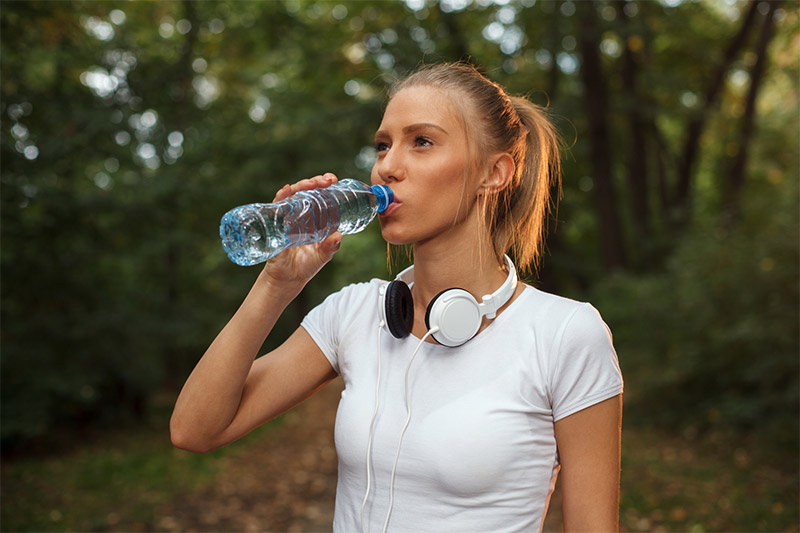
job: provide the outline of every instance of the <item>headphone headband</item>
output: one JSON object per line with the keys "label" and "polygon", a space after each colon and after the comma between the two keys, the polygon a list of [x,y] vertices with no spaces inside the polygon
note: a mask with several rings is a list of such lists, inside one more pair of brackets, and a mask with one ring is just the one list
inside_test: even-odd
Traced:
{"label": "headphone headband", "polygon": [[480,306],[482,315],[486,315],[486,318],[493,319],[495,318],[497,310],[505,304],[511,297],[516,289],[517,281],[516,270],[514,264],[508,256],[504,255],[508,272],[507,278],[497,291],[491,294],[483,296]]}
{"label": "headphone headband", "polygon": [[408,267],[402,271],[396,276],[395,280],[402,281],[408,285],[409,287],[413,286],[414,280],[414,266],[413,264]]}

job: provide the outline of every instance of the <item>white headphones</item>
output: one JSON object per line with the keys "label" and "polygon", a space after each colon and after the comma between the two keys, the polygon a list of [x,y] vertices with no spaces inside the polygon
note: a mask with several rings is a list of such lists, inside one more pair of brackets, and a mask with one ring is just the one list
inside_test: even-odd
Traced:
{"label": "white headphones", "polygon": [[[508,302],[516,288],[517,282],[516,269],[510,258],[506,254],[505,259],[509,276],[494,293],[482,296],[482,302],[478,303],[468,291],[460,288],[447,289],[434,297],[427,307],[425,323],[432,336],[439,344],[450,347],[457,347],[469,341],[479,330],[483,317],[494,319],[498,309]],[[414,306],[410,288],[414,278],[413,265],[399,274],[395,280],[380,289],[380,305],[381,319],[395,338],[403,338],[409,335],[413,326]]]}

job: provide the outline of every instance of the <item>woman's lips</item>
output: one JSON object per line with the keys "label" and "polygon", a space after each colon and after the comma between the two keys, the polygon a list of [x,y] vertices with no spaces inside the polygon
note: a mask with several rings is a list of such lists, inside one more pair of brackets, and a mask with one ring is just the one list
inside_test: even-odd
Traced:
{"label": "woman's lips", "polygon": [[381,217],[385,217],[389,216],[399,208],[402,204],[402,202],[398,201],[395,198],[395,201],[388,206],[383,212],[378,215]]}

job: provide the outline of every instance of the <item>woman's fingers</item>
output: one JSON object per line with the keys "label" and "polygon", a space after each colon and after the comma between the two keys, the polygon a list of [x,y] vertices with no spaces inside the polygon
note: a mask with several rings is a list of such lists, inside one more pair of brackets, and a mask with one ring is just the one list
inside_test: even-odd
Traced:
{"label": "woman's fingers", "polygon": [[[337,231],[322,242],[312,246],[303,246],[293,247],[282,252],[268,261],[264,268],[269,271],[272,278],[283,280],[299,280],[308,281],[331,259],[340,246],[342,235]],[[337,182],[337,178],[332,172],[285,185],[276,193],[274,202],[279,202],[298,192],[327,187]]]}
{"label": "woman's fingers", "polygon": [[275,202],[280,201],[300,191],[309,190],[328,187],[337,181],[337,177],[331,173],[325,173],[325,174],[302,180],[290,185],[290,184],[285,185],[277,192],[273,201]]}
{"label": "woman's fingers", "polygon": [[278,190],[272,202],[277,202],[282,200],[291,195],[291,186],[287,184],[282,187],[282,188]]}

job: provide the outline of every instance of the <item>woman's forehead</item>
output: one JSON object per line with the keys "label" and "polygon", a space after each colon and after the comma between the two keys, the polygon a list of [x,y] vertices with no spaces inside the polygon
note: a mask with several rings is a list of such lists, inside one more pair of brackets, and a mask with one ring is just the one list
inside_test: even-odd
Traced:
{"label": "woman's forehead", "polygon": [[455,124],[459,122],[457,110],[454,99],[454,91],[447,89],[423,85],[403,88],[392,97],[387,106],[384,116],[384,123],[397,121],[414,123],[419,122],[436,122]]}

